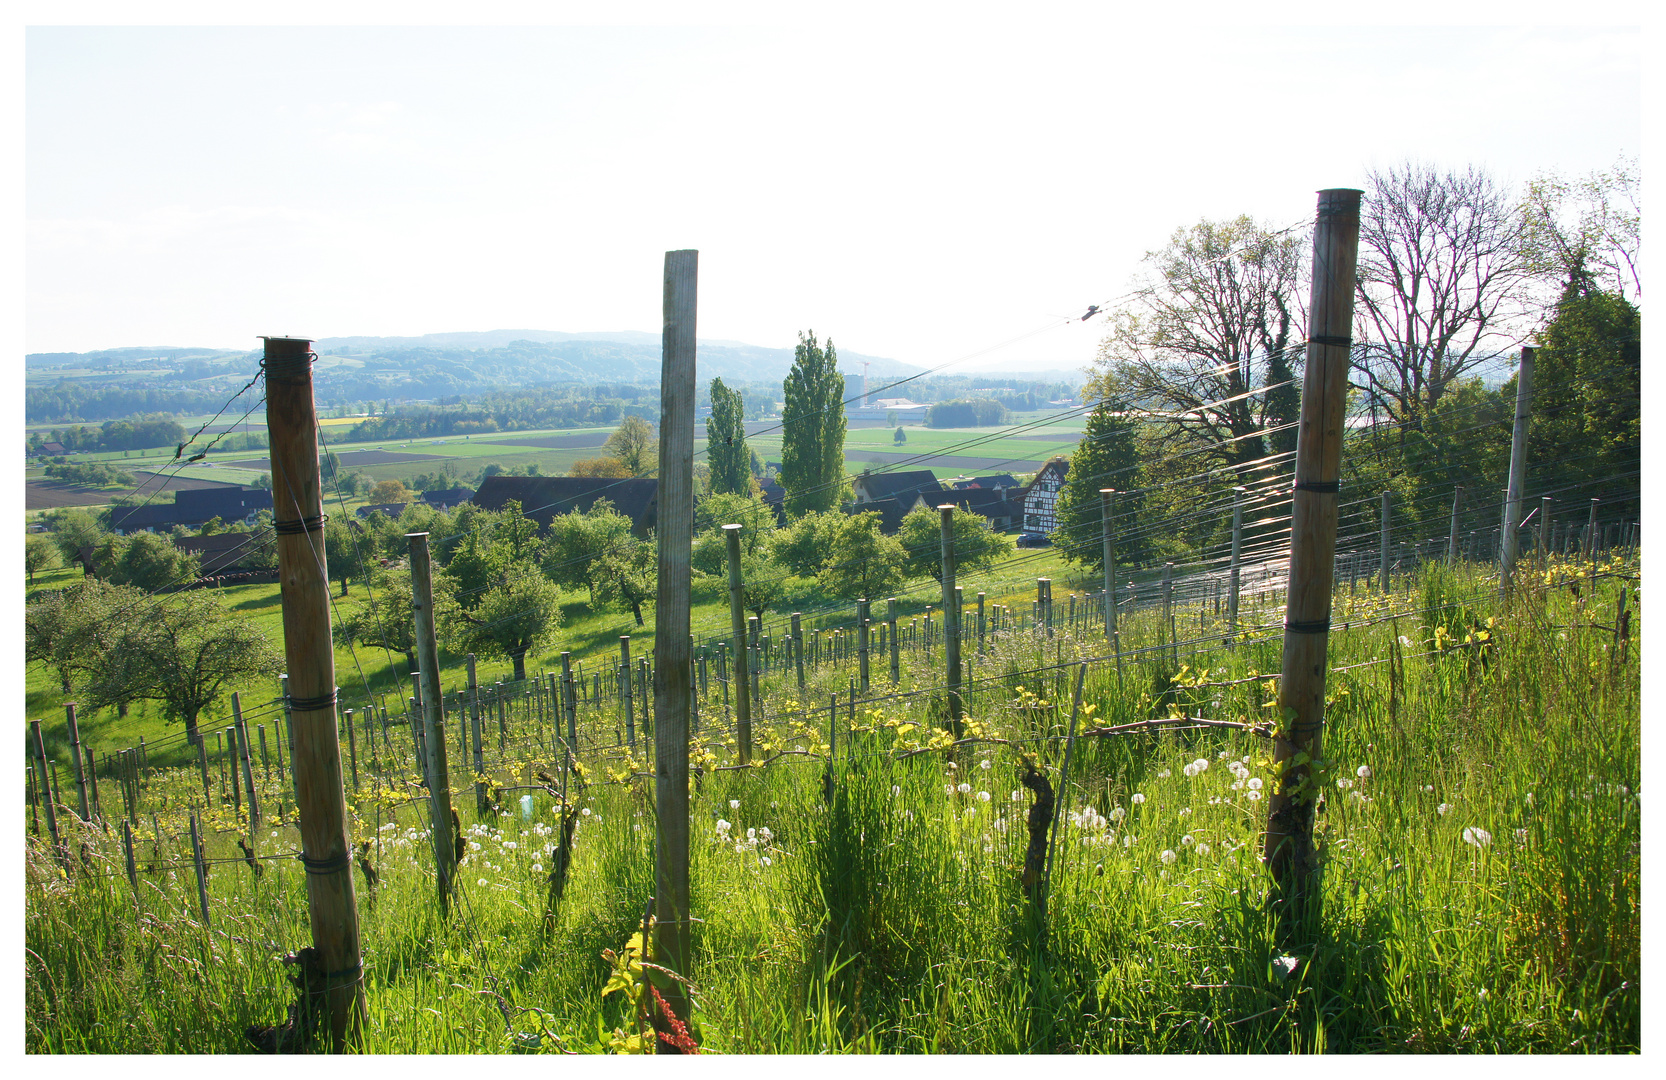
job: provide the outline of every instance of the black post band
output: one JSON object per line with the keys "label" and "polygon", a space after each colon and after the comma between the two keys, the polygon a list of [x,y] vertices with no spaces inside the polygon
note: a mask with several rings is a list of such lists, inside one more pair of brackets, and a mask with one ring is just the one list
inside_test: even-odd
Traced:
{"label": "black post band", "polygon": [[1350,337],[1334,335],[1313,335],[1307,340],[1311,344],[1334,347],[1350,347],[1353,343]]}
{"label": "black post band", "polygon": [[1338,494],[1340,489],[1340,480],[1324,481],[1304,481],[1298,480],[1294,486],[1294,490],[1322,494]]}
{"label": "black post band", "polygon": [[1305,634],[1327,634],[1330,629],[1330,619],[1318,620],[1320,621],[1304,621],[1286,620],[1285,625],[1286,632]]}
{"label": "black post band", "polygon": [[322,514],[315,517],[309,517],[298,519],[274,521],[272,528],[277,535],[292,535],[322,531],[330,515]]}
{"label": "black post band", "polygon": [[325,875],[338,873],[350,867],[350,857],[345,853],[319,860],[311,859],[303,852],[296,856],[303,864],[308,874]]}
{"label": "black post band", "polygon": [[313,698],[294,697],[286,695],[284,700],[286,705],[291,711],[300,712],[321,711],[335,707],[337,700],[336,690],[332,690],[329,694]]}

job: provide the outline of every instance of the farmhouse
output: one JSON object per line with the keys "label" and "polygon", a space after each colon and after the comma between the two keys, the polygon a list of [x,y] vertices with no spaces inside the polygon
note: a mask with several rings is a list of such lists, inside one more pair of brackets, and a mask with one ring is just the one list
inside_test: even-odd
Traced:
{"label": "farmhouse", "polygon": [[[929,505],[933,507],[949,503],[986,518],[991,529],[997,531],[1006,531],[1017,527],[1023,513],[1022,504],[1009,499],[1007,489],[970,488],[946,491],[932,498]],[[914,506],[928,505],[927,497],[921,496]]]}
{"label": "farmhouse", "polygon": [[357,519],[366,520],[373,514],[381,514],[393,519],[398,519],[402,514],[408,503],[398,503],[394,504],[373,504],[358,508],[355,512]]}
{"label": "farmhouse", "polygon": [[113,509],[111,515],[112,530],[119,534],[170,529],[176,525],[197,527],[217,517],[226,524],[253,525],[257,512],[274,508],[270,490],[231,485],[208,488],[177,490],[173,504],[162,504]]}
{"label": "farmhouse", "polygon": [[227,532],[206,536],[173,538],[173,544],[186,554],[194,554],[200,557],[201,576],[208,577],[231,573],[263,569],[253,561],[261,546],[252,541],[254,534],[246,532]]}
{"label": "farmhouse", "polygon": [[438,510],[449,510],[470,500],[474,494],[474,489],[459,486],[450,489],[426,491],[422,493],[420,497],[425,504]]}
{"label": "farmhouse", "polygon": [[499,511],[509,501],[519,501],[523,514],[547,529],[556,514],[588,510],[599,499],[609,499],[615,510],[631,519],[633,533],[643,536],[657,524],[658,480],[650,478],[617,479],[582,477],[556,477],[495,475],[485,479],[471,501],[482,508]]}
{"label": "farmhouse", "polygon": [[904,472],[865,472],[852,480],[857,508],[866,509],[865,504],[895,497],[907,507],[912,507],[915,496],[922,495],[932,498],[942,491],[941,485],[929,469]]}
{"label": "farmhouse", "polygon": [[964,480],[957,480],[953,482],[953,487],[958,490],[1017,488],[1023,487],[1011,474],[996,474],[987,476],[977,476]]}
{"label": "farmhouse", "polygon": [[1053,457],[1039,470],[1022,496],[1023,516],[1023,533],[1028,534],[1049,534],[1056,528],[1055,509],[1059,491],[1065,482],[1069,467],[1069,459],[1064,457]]}

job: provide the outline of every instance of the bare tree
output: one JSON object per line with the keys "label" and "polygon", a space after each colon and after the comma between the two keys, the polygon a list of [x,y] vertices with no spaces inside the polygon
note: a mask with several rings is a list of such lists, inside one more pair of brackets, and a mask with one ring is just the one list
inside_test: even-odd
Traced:
{"label": "bare tree", "polygon": [[1356,350],[1352,370],[1371,407],[1383,409],[1391,421],[1413,429],[1455,384],[1483,363],[1521,342],[1532,306],[1535,267],[1526,242],[1526,224],[1501,188],[1482,170],[1440,171],[1431,166],[1410,163],[1370,173],[1362,212],[1357,283],[1361,347]]}
{"label": "bare tree", "polygon": [[1165,248],[1147,254],[1148,282],[1130,303],[1116,312],[1098,355],[1099,370],[1091,379],[1083,395],[1124,402],[1161,420],[1158,441],[1174,449],[1195,448],[1198,460],[1245,470],[1271,453],[1293,449],[1300,390],[1292,383],[1292,360],[1301,344],[1290,339],[1302,326],[1303,237],[1293,232],[1268,232],[1248,217],[1222,222],[1205,221],[1176,231]]}

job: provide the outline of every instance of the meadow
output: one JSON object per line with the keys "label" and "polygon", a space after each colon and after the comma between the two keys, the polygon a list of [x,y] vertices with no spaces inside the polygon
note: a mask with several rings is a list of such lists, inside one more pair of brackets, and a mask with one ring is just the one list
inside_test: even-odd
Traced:
{"label": "meadow", "polygon": [[[1167,629],[1153,607],[1123,612],[1118,658],[1091,615],[1037,628],[1026,603],[968,640],[970,722],[959,746],[943,732],[941,644],[922,626],[903,643],[898,685],[876,658],[870,693],[851,695],[857,658],[821,651],[803,686],[777,659],[762,677],[757,766],[739,768],[720,672],[710,661],[691,761],[694,1034],[708,1052],[1636,1052],[1640,1047],[1640,607],[1635,564],[1613,556],[1596,568],[1556,560],[1524,568],[1508,605],[1486,567],[1425,565],[1388,595],[1343,585],[1336,594],[1319,838],[1324,853],[1318,912],[1281,936],[1258,854],[1271,771],[1264,735],[1280,662],[1277,596],[1248,608],[1236,637],[1210,605],[1182,611]],[[456,904],[440,916],[408,728],[374,724],[358,733],[359,784],[347,794],[354,840],[365,841],[379,884],[359,890],[368,1013],[360,1048],[371,1053],[607,1052],[636,1049],[637,1006],[609,985],[653,889],[652,747],[639,714],[633,747],[605,675],[577,705],[575,755],[546,698],[509,686],[488,721],[484,776],[492,806],[480,815],[450,727],[455,801],[467,834]],[[278,1022],[293,997],[276,957],[307,942],[305,887],[284,777],[255,763],[265,820],[257,830],[215,790],[206,808],[198,770],[153,754],[137,813],[135,886],[115,835],[65,814],[67,873],[35,833],[27,854],[25,1042],[33,1052],[233,1052],[247,1050],[244,1027]],[[1029,840],[1027,762],[1058,792],[1058,836],[1041,912],[1019,878]],[[205,928],[187,842],[191,802],[204,814],[210,867]],[[577,815],[564,891],[552,904],[549,879],[561,844],[559,795]],[[122,814],[119,790],[103,780],[106,818]],[[241,838],[259,853],[258,873],[233,844]]]}

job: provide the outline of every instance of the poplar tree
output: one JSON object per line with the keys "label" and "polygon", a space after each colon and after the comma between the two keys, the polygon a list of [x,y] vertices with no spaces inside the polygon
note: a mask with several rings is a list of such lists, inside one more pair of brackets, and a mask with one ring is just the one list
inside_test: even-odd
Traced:
{"label": "poplar tree", "polygon": [[835,509],[840,505],[846,490],[843,449],[846,426],[843,400],[844,379],[838,370],[835,349],[830,338],[822,349],[813,333],[801,333],[792,369],[784,385],[782,462],[778,480],[787,493],[786,510],[792,516]]}
{"label": "poplar tree", "polygon": [[752,489],[751,454],[745,442],[744,415],[742,396],[738,391],[727,387],[718,377],[711,382],[712,413],[707,419],[708,459],[711,470],[711,491],[716,494],[749,494]]}

